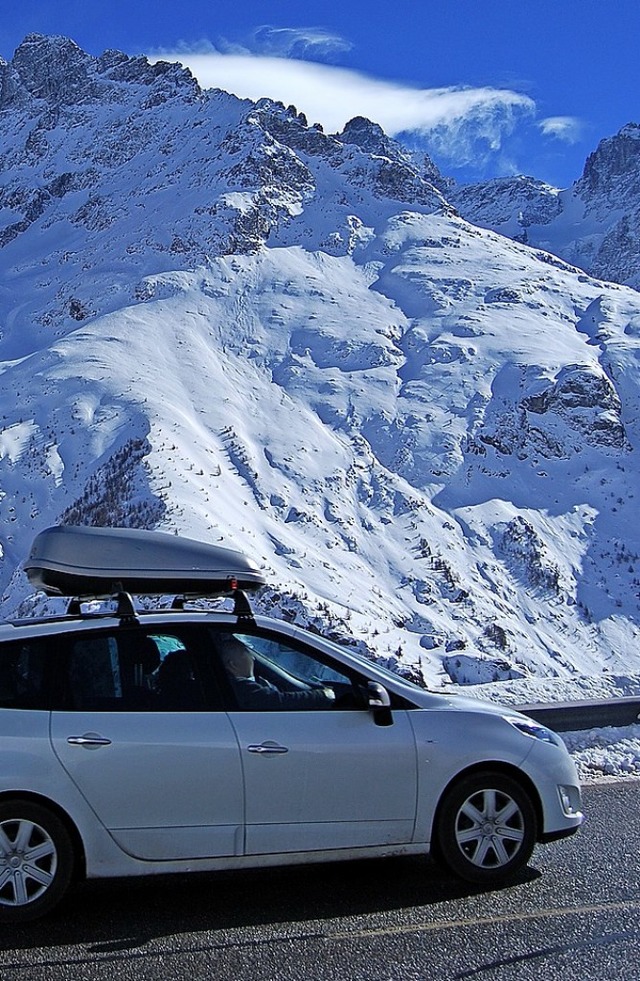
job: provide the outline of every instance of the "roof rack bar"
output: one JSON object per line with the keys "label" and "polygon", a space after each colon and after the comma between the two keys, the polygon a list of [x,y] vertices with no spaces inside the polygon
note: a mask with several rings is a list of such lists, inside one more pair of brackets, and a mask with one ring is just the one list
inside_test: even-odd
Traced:
{"label": "roof rack bar", "polygon": [[79,597],[74,597],[69,600],[67,608],[67,615],[72,616],[81,616],[81,607],[82,599]]}
{"label": "roof rack bar", "polygon": [[[235,577],[228,580],[229,590],[228,594],[234,601],[233,613],[239,620],[254,621],[254,614],[247,595],[245,591],[239,588]],[[184,594],[178,594],[174,596],[171,607],[172,610],[180,610],[184,609],[185,603],[190,598]],[[197,598],[206,598],[205,593]]]}
{"label": "roof rack bar", "polygon": [[114,595],[117,602],[117,609],[116,613],[122,622],[139,622],[135,609],[131,594],[121,589]]}
{"label": "roof rack bar", "polygon": [[234,605],[233,614],[240,620],[245,620],[254,621],[254,614],[246,594],[242,589],[234,588],[231,594],[234,601]]}
{"label": "roof rack bar", "polygon": [[[121,582],[113,582],[110,593],[99,596],[89,594],[72,597],[69,601],[66,614],[74,616],[83,616],[81,607],[82,603],[86,603],[98,600],[110,600],[118,605],[114,614],[123,621],[129,621],[140,622],[136,611],[131,593],[123,589]],[[233,613],[239,620],[254,621],[254,614],[245,590],[239,588],[236,578],[230,578],[227,583],[228,589],[227,595],[234,600]],[[171,609],[175,611],[184,609],[185,603],[191,598],[215,598],[207,593],[194,593],[192,597],[187,594],[176,594],[173,599]],[[105,616],[114,615],[113,611],[91,614],[95,616]]]}
{"label": "roof rack bar", "polygon": [[131,594],[123,590],[120,583],[115,583],[110,594],[101,596],[91,595],[81,595],[70,598],[67,608],[67,615],[80,617],[85,616],[113,616],[115,612],[111,610],[92,614],[83,614],[81,604],[104,600],[116,603],[115,615],[123,621],[139,621]]}

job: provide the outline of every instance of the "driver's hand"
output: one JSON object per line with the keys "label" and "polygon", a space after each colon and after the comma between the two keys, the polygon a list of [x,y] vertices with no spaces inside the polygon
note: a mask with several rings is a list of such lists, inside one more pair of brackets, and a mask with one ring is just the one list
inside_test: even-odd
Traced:
{"label": "driver's hand", "polygon": [[328,687],[323,687],[322,690],[326,698],[334,702],[336,697],[334,690]]}

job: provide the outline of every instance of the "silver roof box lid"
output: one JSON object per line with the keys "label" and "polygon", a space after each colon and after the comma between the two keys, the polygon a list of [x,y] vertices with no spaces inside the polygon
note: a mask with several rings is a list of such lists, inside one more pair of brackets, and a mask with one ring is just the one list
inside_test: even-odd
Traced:
{"label": "silver roof box lid", "polygon": [[36,536],[24,568],[32,587],[52,595],[75,596],[107,596],[120,589],[133,594],[158,594],[219,595],[235,589],[256,589],[266,581],[257,566],[240,552],[164,533],[124,528],[98,528],[82,526],[57,526],[46,529]]}

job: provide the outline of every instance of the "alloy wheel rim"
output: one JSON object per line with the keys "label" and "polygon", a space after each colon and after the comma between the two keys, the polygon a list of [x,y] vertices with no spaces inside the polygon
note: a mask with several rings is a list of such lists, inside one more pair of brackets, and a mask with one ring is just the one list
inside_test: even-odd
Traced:
{"label": "alloy wheel rim", "polygon": [[517,802],[508,794],[494,789],[488,788],[478,791],[467,798],[458,811],[455,826],[455,836],[459,849],[467,860],[476,867],[484,869],[497,869],[505,866],[511,862],[521,847],[525,836],[525,822],[523,813]]}
{"label": "alloy wheel rim", "polygon": [[53,881],[57,870],[57,852],[54,841],[46,830],[36,823],[25,819],[13,819],[0,822],[0,906],[25,906],[40,898],[47,890]]}

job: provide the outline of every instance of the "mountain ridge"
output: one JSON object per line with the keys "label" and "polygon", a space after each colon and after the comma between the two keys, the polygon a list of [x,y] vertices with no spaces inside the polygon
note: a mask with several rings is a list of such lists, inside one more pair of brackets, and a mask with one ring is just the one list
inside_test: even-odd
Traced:
{"label": "mountain ridge", "polygon": [[528,177],[503,178],[457,188],[450,197],[460,212],[469,220],[535,247],[543,248],[586,270],[594,277],[640,288],[640,124],[628,123],[615,136],[604,138],[588,157],[581,177],[569,189],[561,190]]}

